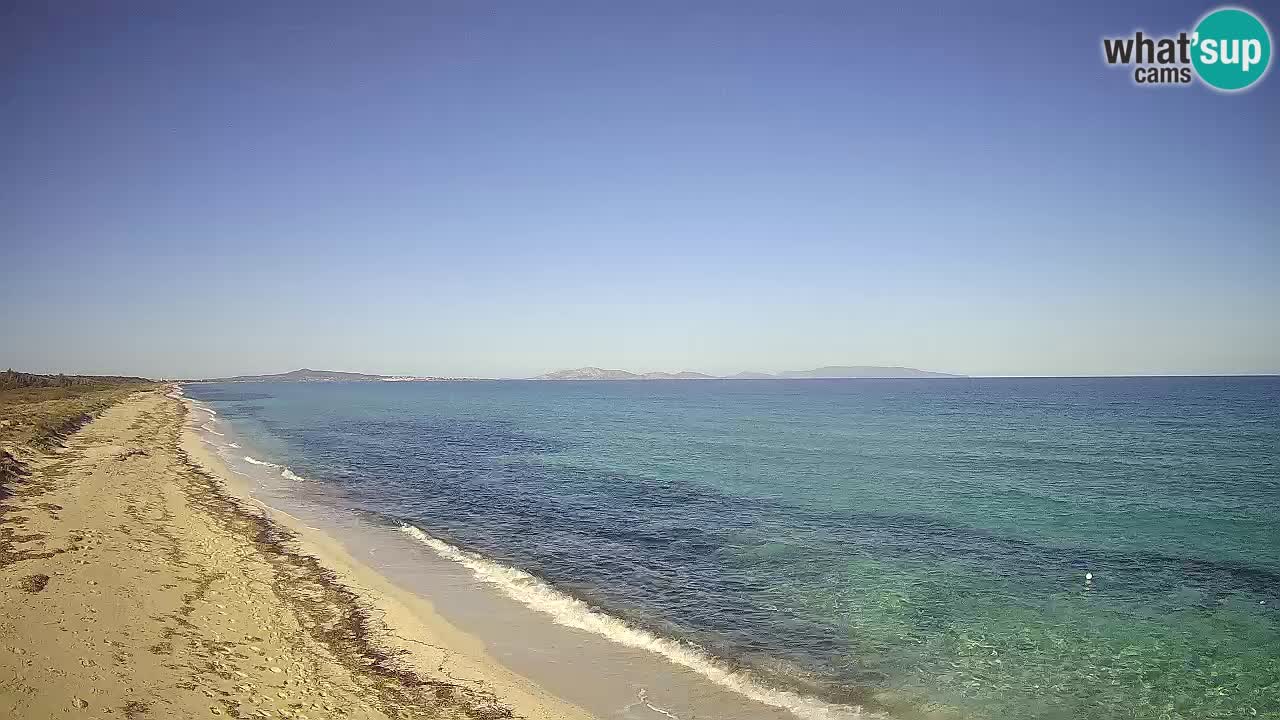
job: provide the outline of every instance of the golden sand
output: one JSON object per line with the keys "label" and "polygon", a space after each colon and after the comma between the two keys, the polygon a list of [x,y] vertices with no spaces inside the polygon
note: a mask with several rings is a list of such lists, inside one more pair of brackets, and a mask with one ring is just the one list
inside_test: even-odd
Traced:
{"label": "golden sand", "polygon": [[31,474],[11,486],[0,513],[0,712],[16,718],[175,718],[215,716],[309,718],[587,718],[587,713],[550,695],[491,659],[480,642],[452,627],[422,599],[399,589],[349,556],[339,544],[294,519],[256,504],[185,425],[186,407],[161,391],[141,392],[110,408],[56,449],[22,456]]}

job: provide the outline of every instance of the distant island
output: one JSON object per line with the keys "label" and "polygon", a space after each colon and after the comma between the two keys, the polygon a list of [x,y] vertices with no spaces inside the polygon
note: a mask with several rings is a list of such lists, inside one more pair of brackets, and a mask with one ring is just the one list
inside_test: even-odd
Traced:
{"label": "distant island", "polygon": [[625,380],[718,379],[714,376],[697,372],[687,371],[676,373],[662,372],[634,373],[622,370],[612,370],[595,367],[584,367],[580,368],[549,372],[529,379],[536,380]]}
{"label": "distant island", "polygon": [[966,376],[901,367],[879,366],[825,366],[816,369],[783,371],[776,374],[746,371],[729,376],[716,376],[692,371],[635,373],[623,370],[586,367],[550,372],[530,378],[534,380],[672,380],[726,379],[737,380],[871,378],[961,378]]}
{"label": "distant island", "polygon": [[423,382],[473,379],[469,378],[436,377],[432,376],[407,376],[397,375],[393,376],[333,371],[315,370],[305,368],[283,373],[259,375],[247,375],[199,380],[191,382]]}

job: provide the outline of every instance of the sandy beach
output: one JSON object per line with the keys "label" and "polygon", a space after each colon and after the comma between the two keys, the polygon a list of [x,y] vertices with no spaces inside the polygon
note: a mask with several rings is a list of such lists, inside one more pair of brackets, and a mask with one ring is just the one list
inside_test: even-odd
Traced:
{"label": "sandy beach", "polygon": [[129,395],[54,447],[10,449],[25,468],[19,480],[9,482],[0,522],[0,710],[15,718],[94,717],[481,718],[526,717],[570,720],[589,717],[586,712],[555,697],[491,659],[479,641],[449,625],[423,599],[399,589],[349,556],[339,544],[292,518],[256,503],[185,424],[187,407],[162,389]]}

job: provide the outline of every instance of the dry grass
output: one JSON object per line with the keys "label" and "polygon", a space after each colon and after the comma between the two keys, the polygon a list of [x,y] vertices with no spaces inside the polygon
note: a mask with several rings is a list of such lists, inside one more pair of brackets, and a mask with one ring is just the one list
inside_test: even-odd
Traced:
{"label": "dry grass", "polygon": [[[118,402],[138,391],[158,389],[160,384],[138,379],[101,378],[90,381],[77,380],[72,384],[55,384],[48,386],[7,383],[0,391],[0,502],[12,496],[16,486],[30,475],[28,463],[33,456],[50,451],[91,419]],[[50,377],[21,374],[24,380]],[[5,514],[5,506],[0,504],[0,517]],[[11,370],[6,376],[14,376]]]}
{"label": "dry grass", "polygon": [[62,387],[22,387],[0,390],[0,447],[19,447],[46,448],[56,444],[91,418],[134,392],[155,388],[158,384],[145,382],[101,383],[74,385]]}

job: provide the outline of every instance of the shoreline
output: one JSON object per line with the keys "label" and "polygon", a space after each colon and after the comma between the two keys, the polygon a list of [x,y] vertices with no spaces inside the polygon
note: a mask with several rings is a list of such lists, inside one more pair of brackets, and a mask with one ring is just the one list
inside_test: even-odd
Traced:
{"label": "shoreline", "polygon": [[21,473],[10,476],[0,514],[0,705],[25,718],[124,717],[134,720],[157,717],[412,718],[546,718],[550,720],[586,720],[592,716],[498,664],[476,639],[447,624],[424,600],[402,592],[344,552],[338,544],[237,492],[236,475],[219,467],[196,434],[188,404],[177,400],[169,388],[135,392],[102,410],[56,447],[20,447]]}
{"label": "shoreline", "polygon": [[[547,581],[434,536],[404,520],[397,526],[372,526],[344,511],[335,515],[327,503],[295,497],[298,482],[311,482],[293,473],[286,461],[258,447],[204,402],[181,397],[196,418],[184,430],[190,453],[225,479],[230,493],[300,535],[302,546],[351,585],[370,588],[382,614],[413,624],[414,615],[430,618],[429,626],[445,626],[476,645],[478,653],[501,654],[499,666],[548,690],[552,696],[599,717],[645,720],[667,717],[750,718],[758,720],[838,720],[886,716],[860,704],[842,705],[770,683],[684,642],[629,623],[558,590]],[[410,613],[386,613],[387,601]],[[397,632],[401,641],[416,631]]]}
{"label": "shoreline", "polygon": [[[363,621],[378,626],[371,633],[373,650],[395,659],[396,667],[387,669],[424,676],[442,673],[451,680],[490,693],[496,705],[505,707],[517,716],[553,720],[590,720],[592,716],[539,688],[535,683],[514,673],[489,656],[480,640],[454,627],[433,608],[430,601],[400,588],[374,569],[352,557],[339,540],[283,510],[271,506],[253,497],[247,482],[211,451],[195,428],[206,429],[189,414],[195,410],[193,401],[184,397],[168,395],[184,406],[189,416],[183,423],[180,447],[195,470],[206,474],[230,501],[238,503],[288,534],[282,543],[304,558],[311,558],[320,572],[330,573],[334,582],[351,594],[352,601],[366,609]],[[489,711],[501,713],[497,706]]]}

